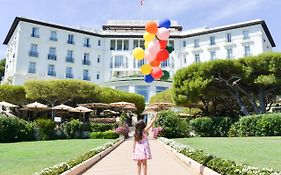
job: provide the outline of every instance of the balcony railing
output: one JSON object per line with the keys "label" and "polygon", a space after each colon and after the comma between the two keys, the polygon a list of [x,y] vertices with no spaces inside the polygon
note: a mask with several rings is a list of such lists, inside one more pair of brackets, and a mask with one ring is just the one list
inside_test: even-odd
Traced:
{"label": "balcony railing", "polygon": [[70,44],[75,44],[75,42],[71,40],[68,40],[67,43]]}
{"label": "balcony railing", "polygon": [[52,71],[48,71],[48,76],[56,76],[56,72]]}
{"label": "balcony railing", "polygon": [[36,73],[36,69],[30,68],[28,69],[28,73]]}
{"label": "balcony railing", "polygon": [[39,38],[39,35],[37,34],[31,34],[31,37],[38,38]]}
{"label": "balcony railing", "polygon": [[74,75],[71,73],[66,73],[66,78],[74,78]]}
{"label": "balcony railing", "polygon": [[84,59],[82,61],[83,66],[84,65],[90,65],[90,60]]}
{"label": "balcony railing", "polygon": [[56,60],[57,58],[57,56],[56,55],[48,54],[48,59],[51,60]]}
{"label": "balcony railing", "polygon": [[90,44],[84,43],[84,47],[86,47],[90,48],[92,46]]}
{"label": "balcony railing", "polygon": [[38,52],[33,51],[29,51],[29,56],[34,57],[38,57],[39,53],[38,55]]}
{"label": "balcony railing", "polygon": [[83,80],[90,81],[91,80],[90,76],[83,76]]}
{"label": "balcony railing", "polygon": [[57,38],[53,37],[50,37],[50,40],[53,41],[57,41]]}
{"label": "balcony railing", "polygon": [[74,63],[74,58],[70,57],[66,57],[66,62]]}

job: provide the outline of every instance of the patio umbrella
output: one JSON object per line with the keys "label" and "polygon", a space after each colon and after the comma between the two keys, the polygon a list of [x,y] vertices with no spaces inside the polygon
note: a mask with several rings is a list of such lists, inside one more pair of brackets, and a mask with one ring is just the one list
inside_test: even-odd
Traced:
{"label": "patio umbrella", "polygon": [[55,110],[59,110],[70,111],[75,109],[73,107],[62,104],[57,106],[56,106],[51,109]]}
{"label": "patio umbrella", "polygon": [[133,103],[126,102],[122,101],[123,102],[118,102],[110,103],[110,106],[117,107],[125,107],[129,105],[130,106],[134,106],[135,108],[135,104]]}
{"label": "patio umbrella", "polygon": [[9,107],[18,107],[18,106],[4,101],[2,101],[1,103],[0,101],[0,106]]}
{"label": "patio umbrella", "polygon": [[156,103],[149,105],[149,108],[153,109],[153,110],[158,112],[159,111],[163,110],[167,110],[173,107],[175,105],[172,103]]}
{"label": "patio umbrella", "polygon": [[47,109],[48,108],[47,105],[42,104],[37,102],[32,103],[25,106],[28,108],[35,109]]}
{"label": "patio umbrella", "polygon": [[70,111],[84,113],[90,112],[94,111],[90,109],[82,106],[80,106],[75,108],[74,108],[71,110]]}
{"label": "patio umbrella", "polygon": [[132,111],[137,111],[137,108],[136,107],[131,105],[128,105],[124,107],[125,110]]}
{"label": "patio umbrella", "polygon": [[87,103],[85,104],[78,104],[78,106],[80,106],[92,109],[107,109],[111,106],[109,104],[105,103]]}

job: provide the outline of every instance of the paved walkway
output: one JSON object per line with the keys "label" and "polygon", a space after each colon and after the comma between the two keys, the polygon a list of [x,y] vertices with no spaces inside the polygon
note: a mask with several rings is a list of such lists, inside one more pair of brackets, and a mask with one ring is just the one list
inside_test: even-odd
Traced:
{"label": "paved walkway", "polygon": [[[132,160],[132,154],[133,140],[129,139],[124,142],[112,152],[96,164],[82,175],[137,175],[137,169],[136,162]],[[195,175],[179,160],[173,156],[159,143],[155,140],[149,140],[151,146],[152,156],[152,160],[148,160],[148,175],[170,175],[174,174],[179,175]]]}

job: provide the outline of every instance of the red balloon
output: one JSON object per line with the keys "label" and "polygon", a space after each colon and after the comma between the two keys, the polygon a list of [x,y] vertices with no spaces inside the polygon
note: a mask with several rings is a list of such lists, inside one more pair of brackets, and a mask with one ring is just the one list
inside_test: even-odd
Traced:
{"label": "red balloon", "polygon": [[165,49],[161,49],[157,54],[155,60],[156,60],[160,62],[166,61],[169,57],[169,52]]}
{"label": "red balloon", "polygon": [[161,49],[165,49],[167,46],[167,40],[159,40],[160,46]]}
{"label": "red balloon", "polygon": [[153,67],[159,67],[160,63],[159,61],[155,60],[154,60],[150,62],[150,65]]}
{"label": "red balloon", "polygon": [[151,74],[151,76],[155,79],[159,79],[163,76],[163,72],[160,67],[153,67]]}

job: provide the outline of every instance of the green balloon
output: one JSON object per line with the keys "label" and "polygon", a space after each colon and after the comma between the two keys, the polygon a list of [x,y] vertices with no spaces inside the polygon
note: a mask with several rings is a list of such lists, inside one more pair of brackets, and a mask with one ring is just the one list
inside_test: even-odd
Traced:
{"label": "green balloon", "polygon": [[172,53],[174,51],[174,47],[170,44],[169,43],[166,47],[166,51],[167,49],[169,53]]}
{"label": "green balloon", "polygon": [[160,79],[161,81],[165,81],[169,79],[170,77],[170,75],[168,71],[164,70],[163,71],[163,75]]}

